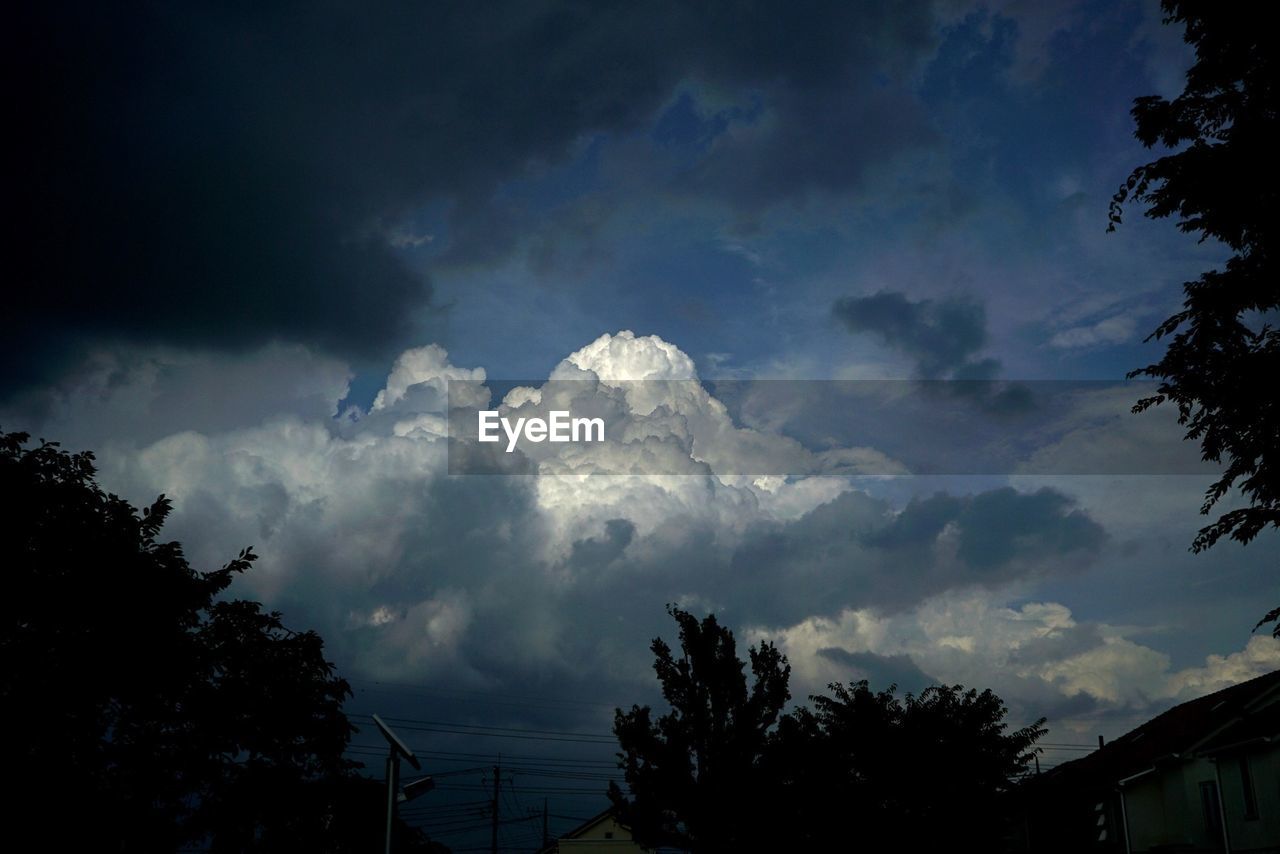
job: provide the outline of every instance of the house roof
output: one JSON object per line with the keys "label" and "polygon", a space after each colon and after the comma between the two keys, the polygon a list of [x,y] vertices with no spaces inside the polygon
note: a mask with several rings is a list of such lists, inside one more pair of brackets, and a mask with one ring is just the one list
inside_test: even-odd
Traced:
{"label": "house roof", "polygon": [[1280,669],[1172,708],[1087,756],[1061,765],[1044,775],[1043,783],[1048,785],[1065,784],[1076,786],[1109,786],[1148,770],[1167,760],[1193,753],[1221,752],[1243,742],[1280,735]]}
{"label": "house roof", "polygon": [[567,832],[562,834],[539,850],[538,854],[544,854],[558,850],[560,840],[579,838],[596,826],[606,821],[613,820],[620,827],[629,830],[626,826],[617,821],[615,808],[610,806]]}
{"label": "house roof", "polygon": [[1212,755],[1228,752],[1239,746],[1265,741],[1280,741],[1280,688],[1274,688],[1260,694],[1245,705],[1243,712],[1236,720],[1208,738],[1197,749],[1201,754]]}
{"label": "house roof", "polygon": [[566,833],[560,835],[560,839],[571,839],[580,837],[592,828],[605,821],[614,817],[615,811],[613,807],[609,807]]}

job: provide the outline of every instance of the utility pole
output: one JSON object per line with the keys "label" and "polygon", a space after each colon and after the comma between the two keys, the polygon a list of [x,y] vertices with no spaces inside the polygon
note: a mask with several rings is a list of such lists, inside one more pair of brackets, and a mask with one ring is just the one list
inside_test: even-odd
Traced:
{"label": "utility pole", "polygon": [[542,818],[542,832],[543,846],[544,848],[548,847],[550,841],[548,833],[548,799],[544,796],[544,806]]}
{"label": "utility pole", "polygon": [[491,808],[491,854],[497,854],[498,848],[499,808],[500,778],[501,770],[499,765],[493,766],[493,792]]}

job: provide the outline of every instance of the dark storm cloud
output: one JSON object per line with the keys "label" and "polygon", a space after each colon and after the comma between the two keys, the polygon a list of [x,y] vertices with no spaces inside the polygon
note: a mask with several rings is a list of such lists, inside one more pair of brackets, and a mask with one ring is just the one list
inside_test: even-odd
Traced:
{"label": "dark storm cloud", "polygon": [[956,496],[940,493],[928,498],[912,500],[890,525],[866,538],[869,544],[878,548],[897,550],[930,543],[943,533],[946,526],[953,525],[957,535],[957,557],[974,573],[992,571],[1018,560],[1030,558],[1049,559],[1079,551],[1096,552],[1105,538],[1104,530],[1082,511],[1074,508],[1072,498],[1046,487],[1028,495],[1006,487],[969,496]]}
{"label": "dark storm cloud", "polygon": [[833,306],[833,314],[853,333],[872,333],[885,343],[915,360],[922,378],[933,379],[952,377],[969,380],[991,380],[999,366],[993,360],[973,361],[973,357],[986,345],[986,312],[980,303],[960,298],[912,300],[900,292],[882,291],[868,296],[840,298]]}
{"label": "dark storm cloud", "polygon": [[985,307],[980,302],[964,297],[912,300],[900,292],[881,291],[867,296],[840,298],[833,304],[832,313],[851,333],[869,333],[914,360],[919,378],[949,381],[938,388],[951,396],[969,400],[988,412],[999,415],[1022,414],[1036,408],[1030,389],[1018,383],[996,383],[1001,367],[1000,361],[992,358],[976,358],[988,340]]}
{"label": "dark storm cloud", "polygon": [[895,685],[900,692],[917,693],[931,685],[936,684],[937,680],[923,672],[909,655],[881,655],[867,651],[852,652],[838,647],[826,647],[818,650],[817,655],[851,670],[843,681],[867,680],[873,690],[879,691],[888,689],[890,685]]}
{"label": "dark storm cloud", "polygon": [[1086,623],[1065,628],[1059,628],[1047,635],[1022,641],[1019,646],[1010,652],[1010,662],[1019,665],[1034,665],[1041,662],[1067,659],[1100,647],[1106,642],[1097,624]]}
{"label": "dark storm cloud", "polygon": [[[24,219],[13,268],[3,387],[40,380],[89,341],[145,341],[236,348],[278,339],[307,343],[346,356],[384,356],[402,343],[432,294],[429,282],[406,267],[386,236],[428,201],[441,204],[450,241],[461,256],[493,258],[520,228],[520,220],[492,201],[501,182],[562,161],[584,135],[636,131],[652,121],[684,80],[732,92],[763,91],[775,118],[726,142],[700,167],[707,193],[750,206],[825,186],[841,189],[887,146],[902,147],[923,133],[914,119],[888,121],[883,93],[864,104],[848,93],[859,80],[891,79],[933,42],[929,4],[892,6],[834,3],[824,9],[769,3],[746,9],[730,4],[565,5],[552,3],[406,4],[374,10],[340,4],[84,4],[26,4],[5,29],[16,152],[11,157],[14,207]],[[805,120],[841,92],[830,122]],[[751,171],[736,182],[716,176],[725,169]],[[897,128],[888,138],[870,129],[878,126]]]}
{"label": "dark storm cloud", "polygon": [[588,569],[605,567],[620,556],[633,539],[636,530],[634,523],[627,519],[618,518],[605,521],[604,538],[593,537],[574,541],[568,564],[572,569]]}
{"label": "dark storm cloud", "polygon": [[899,52],[899,59],[917,57],[932,43],[928,19],[922,16],[886,8],[873,15],[859,15],[859,21],[836,22],[821,38],[825,44],[840,47],[850,32],[857,47],[829,60],[831,72],[798,82],[788,78],[763,90],[759,114],[754,121],[740,123],[714,140],[707,156],[686,176],[685,191],[727,199],[741,214],[750,214],[771,205],[799,198],[810,192],[831,193],[854,191],[862,188],[870,167],[884,163],[892,152],[908,151],[934,141],[937,135],[918,103],[907,89],[882,72],[894,60],[884,52],[887,46]]}
{"label": "dark storm cloud", "polygon": [[891,513],[887,505],[862,493],[846,493],[788,524],[761,525],[736,550],[730,563],[735,592],[752,618],[776,624],[794,622],[816,612],[830,614],[845,606],[903,609],[946,590],[997,586],[1014,580],[1079,569],[1095,560],[1107,536],[1103,528],[1064,494],[1048,488],[1027,494],[1007,487],[966,495],[939,494],[910,502],[900,513]]}

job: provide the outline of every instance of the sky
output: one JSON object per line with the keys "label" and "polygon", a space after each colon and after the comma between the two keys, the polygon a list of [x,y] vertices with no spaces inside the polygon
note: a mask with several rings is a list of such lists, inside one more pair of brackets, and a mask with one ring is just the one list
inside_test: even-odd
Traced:
{"label": "sky", "polygon": [[[141,505],[163,492],[176,506],[167,529],[198,567],[216,569],[249,544],[262,558],[231,590],[281,610],[290,626],[316,629],[356,693],[349,710],[398,718],[442,769],[489,765],[497,753],[533,756],[517,812],[550,796],[566,816],[596,812],[614,706],[658,702],[649,640],[675,635],[666,603],[719,616],[741,643],[775,642],[788,657],[797,702],[839,680],[917,691],[936,682],[996,690],[1016,728],[1045,715],[1054,745],[1115,737],[1169,706],[1280,667],[1280,642],[1249,631],[1276,600],[1276,532],[1191,555],[1203,493],[1215,477],[1165,409],[1129,413],[1143,388],[1119,381],[1163,352],[1147,335],[1181,304],[1181,284],[1228,256],[1134,210],[1107,234],[1107,202],[1132,168],[1154,157],[1133,138],[1132,99],[1179,93],[1192,54],[1154,2],[596,3],[40,4],[4,34],[17,75],[16,195],[24,212],[0,349],[0,426],[96,452],[103,486]],[[476,406],[606,405],[621,427],[601,449],[543,447],[530,476],[460,473],[448,444],[449,385],[482,394]],[[540,792],[554,759],[578,772],[580,792]],[[457,799],[487,784],[456,774]]]}

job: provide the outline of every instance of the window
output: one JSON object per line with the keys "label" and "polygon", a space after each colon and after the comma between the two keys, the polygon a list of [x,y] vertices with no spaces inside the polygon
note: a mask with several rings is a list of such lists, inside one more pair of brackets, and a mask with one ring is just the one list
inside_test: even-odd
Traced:
{"label": "window", "polygon": [[1216,783],[1212,781],[1204,781],[1199,784],[1205,826],[1206,830],[1215,838],[1221,834],[1222,825],[1220,808]]}
{"label": "window", "polygon": [[1245,820],[1258,820],[1258,807],[1255,788],[1247,755],[1242,755],[1239,760],[1241,785]]}

